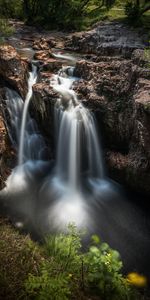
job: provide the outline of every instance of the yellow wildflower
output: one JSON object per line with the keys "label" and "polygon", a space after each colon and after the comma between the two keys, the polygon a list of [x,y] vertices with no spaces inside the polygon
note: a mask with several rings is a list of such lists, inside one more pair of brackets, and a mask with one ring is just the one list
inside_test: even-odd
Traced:
{"label": "yellow wildflower", "polygon": [[127,276],[127,280],[129,283],[138,287],[145,287],[147,284],[147,279],[146,277],[135,272],[131,272],[133,273],[129,273]]}

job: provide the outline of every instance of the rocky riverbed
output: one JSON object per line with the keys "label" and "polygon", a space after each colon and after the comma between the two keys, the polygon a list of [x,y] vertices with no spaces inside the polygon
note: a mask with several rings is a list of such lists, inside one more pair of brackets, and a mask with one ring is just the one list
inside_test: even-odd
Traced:
{"label": "rocky riverbed", "polygon": [[[130,29],[124,24],[107,22],[99,24],[90,31],[74,34],[68,34],[53,32],[37,32],[35,28],[29,27],[17,22],[13,22],[16,32],[13,37],[7,40],[5,45],[0,45],[0,94],[2,111],[7,115],[5,108],[5,87],[10,87],[14,89],[24,98],[27,90],[27,85],[28,71],[31,66],[30,60],[32,56],[39,68],[38,82],[33,87],[33,97],[30,108],[31,113],[38,122],[39,128],[50,142],[51,152],[54,153],[54,104],[57,96],[50,86],[49,81],[53,73],[56,73],[64,64],[64,60],[59,58],[54,57],[53,53],[67,51],[77,51],[77,55],[74,74],[81,79],[74,83],[74,88],[83,104],[95,113],[103,142],[104,154],[109,176],[134,190],[150,194],[150,81],[149,63],[145,60],[144,50],[147,42],[146,37],[134,30]],[[8,160],[3,159],[6,150],[2,150],[0,163],[1,177],[9,167]],[[2,121],[0,124],[1,129],[0,136],[3,145],[7,133]]]}

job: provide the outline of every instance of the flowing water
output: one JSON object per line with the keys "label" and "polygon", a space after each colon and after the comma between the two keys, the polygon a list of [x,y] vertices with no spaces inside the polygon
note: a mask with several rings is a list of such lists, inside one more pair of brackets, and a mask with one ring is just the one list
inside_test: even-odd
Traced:
{"label": "flowing water", "polygon": [[[23,227],[32,232],[40,237],[48,232],[60,230],[65,230],[66,224],[74,221],[78,227],[87,229],[87,241],[92,233],[99,234],[102,240],[106,241],[114,248],[118,249],[121,254],[127,270],[137,270],[150,274],[150,263],[146,261],[150,248],[150,243],[149,238],[150,226],[149,215],[140,208],[132,201],[128,201],[122,189],[118,184],[111,181],[106,175],[100,143],[95,120],[93,114],[82,105],[76,95],[72,88],[73,81],[78,79],[73,76],[74,68],[65,65],[51,80],[51,86],[58,94],[58,98],[55,104],[54,110],[55,118],[55,134],[57,138],[57,146],[56,161],[49,162],[47,158],[47,149],[44,140],[37,127],[36,123],[30,116],[28,110],[30,101],[32,97],[32,85],[36,82],[37,72],[35,66],[29,76],[28,89],[28,93],[24,103],[16,92],[8,89],[6,93],[7,98],[6,103],[9,116],[8,131],[13,144],[18,152],[18,166],[13,170],[6,183],[6,187],[1,191],[0,196],[7,211],[17,227]],[[69,57],[68,62],[72,59]],[[68,59],[65,55],[64,59]]]}
{"label": "flowing water", "polygon": [[32,96],[32,86],[36,83],[37,77],[37,67],[33,65],[32,66],[33,71],[29,73],[28,86],[28,92],[25,101],[23,112],[21,126],[20,136],[19,147],[19,155],[18,162],[19,160],[19,165],[22,165],[24,161],[24,154],[23,156],[25,145],[24,146],[25,140],[25,133],[27,117],[29,103]]}

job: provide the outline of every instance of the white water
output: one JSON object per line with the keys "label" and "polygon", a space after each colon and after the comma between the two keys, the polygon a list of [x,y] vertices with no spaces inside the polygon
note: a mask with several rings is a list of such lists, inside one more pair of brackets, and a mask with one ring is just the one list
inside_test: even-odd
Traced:
{"label": "white water", "polygon": [[[100,148],[97,133],[94,117],[79,101],[74,91],[72,90],[73,78],[68,76],[67,79],[64,71],[60,72],[61,76],[54,76],[51,84],[60,97],[57,102],[55,108],[55,123],[57,124],[58,130],[57,158],[56,161],[56,176],[65,183],[72,190],[76,191],[76,192],[80,190],[79,184],[80,186],[81,177],[83,173],[87,174],[88,178],[102,179],[104,176],[104,171],[101,151]],[[82,162],[80,161],[84,161],[84,167]]]}
{"label": "white water", "polygon": [[56,58],[65,60],[73,62],[76,62],[76,59],[71,55],[66,55],[59,53],[55,53],[52,55]]}
{"label": "white water", "polygon": [[29,105],[32,95],[32,85],[36,82],[37,74],[37,69],[33,64],[32,70],[29,74],[28,85],[28,92],[25,101],[17,94],[14,90],[6,89],[6,99],[7,109],[9,116],[9,121],[7,125],[9,135],[14,146],[18,153],[18,165],[20,166],[24,163],[31,161],[39,161],[47,159],[47,148],[45,144],[44,140],[41,134],[39,133],[36,122],[31,118],[28,111]]}
{"label": "white water", "polygon": [[24,106],[22,119],[21,126],[20,137],[19,150],[18,161],[19,165],[23,164],[24,160],[24,155],[23,157],[24,151],[24,147],[25,131],[27,116],[29,103],[32,96],[32,86],[36,83],[37,77],[37,67],[34,65],[32,65],[32,72],[29,73],[28,86],[28,92],[25,101]]}

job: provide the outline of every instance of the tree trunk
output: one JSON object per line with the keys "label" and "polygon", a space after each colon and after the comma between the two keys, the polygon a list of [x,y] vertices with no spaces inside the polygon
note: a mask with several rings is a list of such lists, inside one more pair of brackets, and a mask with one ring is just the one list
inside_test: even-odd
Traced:
{"label": "tree trunk", "polygon": [[29,14],[30,14],[29,1],[27,0],[23,0],[23,8],[25,12],[26,17],[28,18]]}
{"label": "tree trunk", "polygon": [[147,5],[143,8],[140,10],[141,14],[141,15],[148,11],[149,9],[150,11],[150,4]]}

